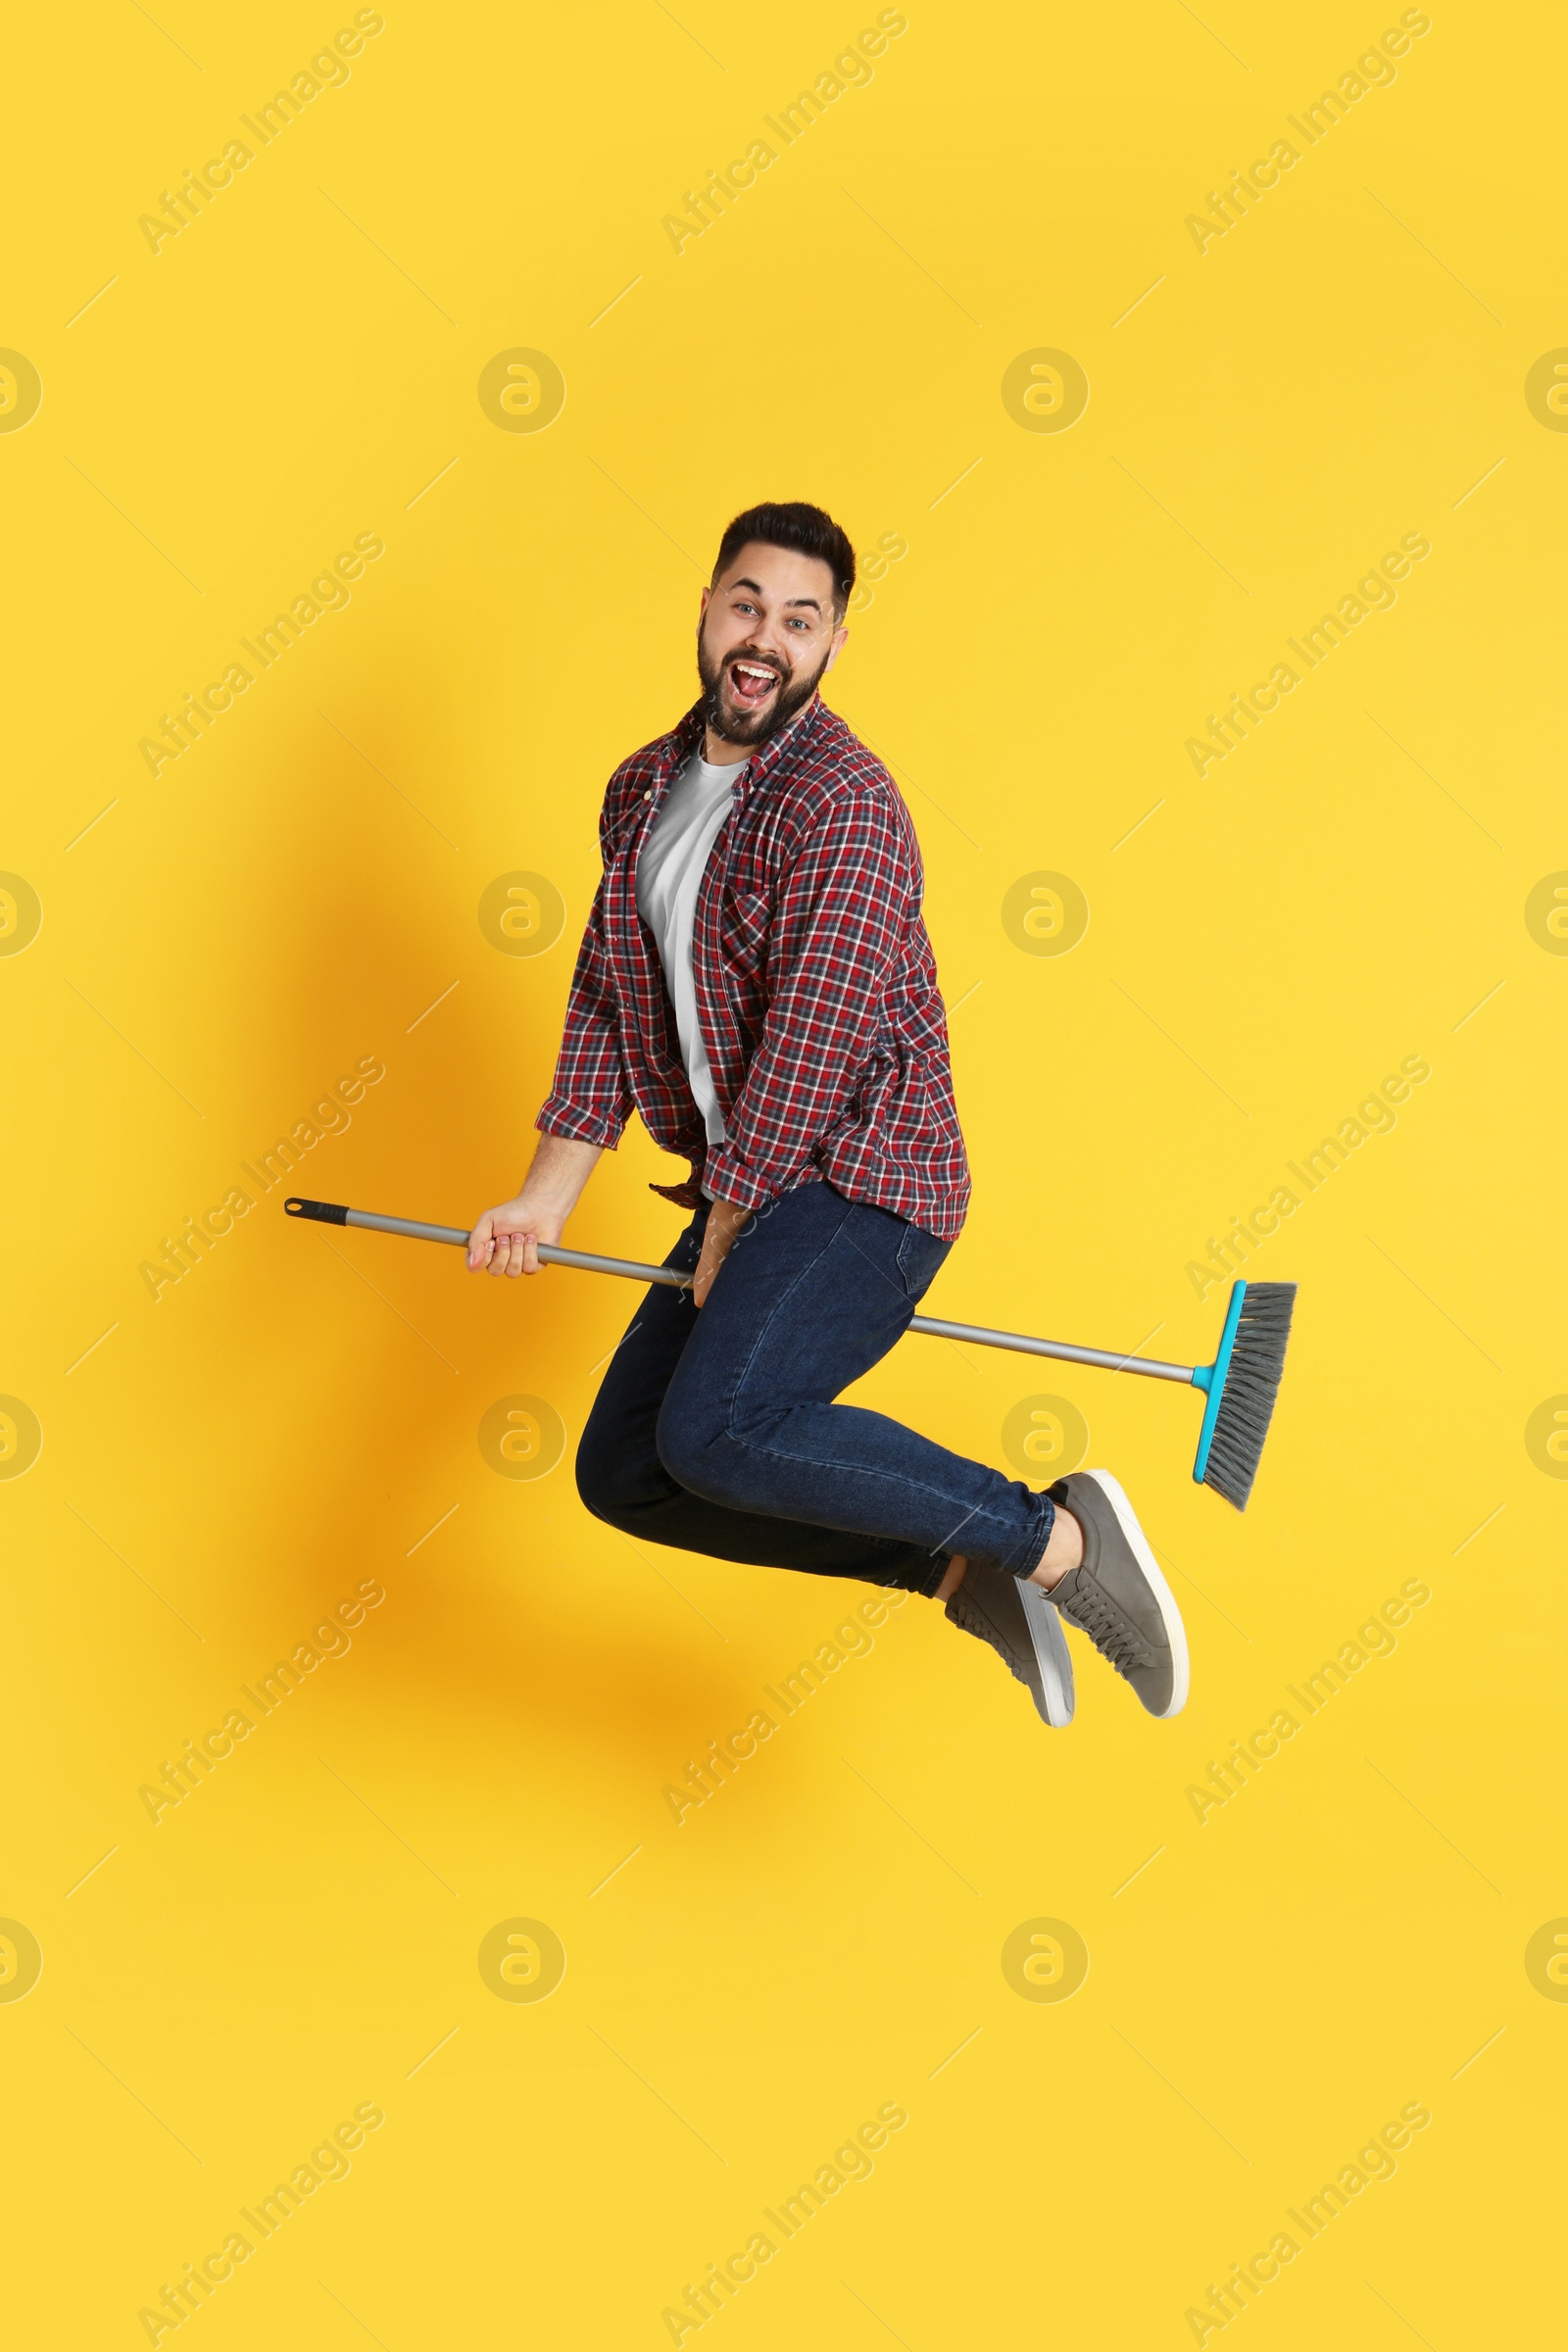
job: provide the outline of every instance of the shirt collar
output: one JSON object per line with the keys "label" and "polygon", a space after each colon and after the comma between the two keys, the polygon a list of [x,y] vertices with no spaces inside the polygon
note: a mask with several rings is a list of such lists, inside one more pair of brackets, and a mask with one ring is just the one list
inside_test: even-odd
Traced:
{"label": "shirt collar", "polygon": [[[745,763],[738,763],[737,798],[746,797],[765,781],[786,752],[799,750],[814,730],[823,710],[819,692],[815,692],[781,731],[750,754]],[[664,740],[665,748],[661,763],[661,785],[668,782],[703,744],[705,732],[705,697],[699,699]]]}

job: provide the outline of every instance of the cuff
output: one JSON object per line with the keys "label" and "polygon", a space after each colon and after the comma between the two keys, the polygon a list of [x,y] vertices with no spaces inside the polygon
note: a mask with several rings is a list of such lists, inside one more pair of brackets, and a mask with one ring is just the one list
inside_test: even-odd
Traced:
{"label": "cuff", "polygon": [[539,1131],[612,1150],[615,1149],[625,1126],[625,1117],[590,1111],[558,1092],[549,1097],[536,1117],[535,1126]]}
{"label": "cuff", "polygon": [[743,1209],[755,1211],[778,1196],[781,1189],[778,1183],[747,1165],[738,1152],[727,1143],[709,1151],[701,1177],[703,1188],[711,1195]]}

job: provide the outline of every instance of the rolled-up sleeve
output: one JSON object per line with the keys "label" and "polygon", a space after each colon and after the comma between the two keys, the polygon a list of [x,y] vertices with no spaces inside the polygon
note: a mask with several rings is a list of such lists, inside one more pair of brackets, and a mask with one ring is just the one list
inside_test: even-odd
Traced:
{"label": "rolled-up sleeve", "polygon": [[770,1000],[761,1044],[751,1060],[741,1092],[726,1115],[726,1140],[709,1152],[703,1180],[707,1190],[740,1207],[756,1209],[799,1181],[812,1166],[819,1147],[851,1107],[872,1045],[886,982],[902,947],[919,879],[899,812],[887,792],[875,787],[838,796],[797,854],[781,885],[768,958]]}
{"label": "rolled-up sleeve", "polygon": [[591,909],[574,970],[552,1091],[534,1121],[540,1131],[614,1150],[634,1105],[621,1049],[617,1008],[611,985],[603,923],[603,880]]}

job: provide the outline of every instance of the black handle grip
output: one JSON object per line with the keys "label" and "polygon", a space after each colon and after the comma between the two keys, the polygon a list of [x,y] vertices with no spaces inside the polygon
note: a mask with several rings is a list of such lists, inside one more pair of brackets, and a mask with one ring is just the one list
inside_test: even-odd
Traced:
{"label": "black handle grip", "polygon": [[348,1209],[343,1205],[289,1197],[283,1203],[285,1214],[339,1225],[347,1225]]}

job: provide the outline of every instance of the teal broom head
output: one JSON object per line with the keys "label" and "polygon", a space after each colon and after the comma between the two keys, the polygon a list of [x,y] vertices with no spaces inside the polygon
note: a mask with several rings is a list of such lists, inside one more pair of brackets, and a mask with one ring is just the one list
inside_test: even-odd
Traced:
{"label": "teal broom head", "polygon": [[1194,1469],[1195,1482],[1207,1484],[1241,1510],[1246,1510],[1280,1386],[1298,1286],[1292,1283],[1254,1283],[1235,1282],[1215,1364],[1194,1372],[1194,1385],[1206,1391],[1206,1403]]}

